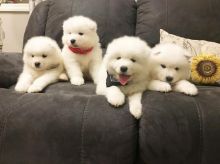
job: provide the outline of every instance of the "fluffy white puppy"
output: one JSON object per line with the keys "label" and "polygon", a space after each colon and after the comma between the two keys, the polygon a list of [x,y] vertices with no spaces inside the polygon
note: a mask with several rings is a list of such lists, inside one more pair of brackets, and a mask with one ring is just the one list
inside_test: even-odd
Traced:
{"label": "fluffy white puppy", "polygon": [[160,44],[153,48],[149,59],[151,71],[151,79],[154,79],[150,82],[149,87],[149,89],[152,90],[164,92],[168,92],[172,90],[172,89],[177,92],[180,92],[184,93],[188,95],[194,95],[198,94],[198,91],[195,85],[186,80],[188,80],[189,79],[190,75],[190,64],[187,58],[187,56],[189,56],[187,51],[182,48],[181,47],[171,43],[168,43],[164,44]]}
{"label": "fluffy white puppy", "polygon": [[89,18],[82,16],[74,16],[64,21],[63,26],[63,35],[62,39],[64,46],[62,50],[62,54],[64,59],[64,65],[67,73],[70,79],[70,82],[74,85],[80,85],[84,84],[84,77],[88,78],[92,78],[95,83],[97,82],[97,73],[100,67],[102,60],[102,51],[100,47],[99,38],[97,34],[97,25],[94,21]]}
{"label": "fluffy white puppy", "polygon": [[57,81],[59,77],[63,71],[64,70],[62,57],[61,55],[61,51],[56,42],[48,37],[41,36],[37,36],[32,38],[28,40],[24,48],[23,61],[24,62],[23,71],[19,77],[18,81],[15,87],[15,90],[19,92],[39,92],[43,90],[46,86]]}
{"label": "fluffy white puppy", "polygon": [[132,115],[137,119],[141,117],[142,111],[142,106],[141,101],[142,93],[146,90],[149,79],[148,80],[149,75],[148,70],[148,57],[150,54],[150,49],[148,45],[143,41],[137,37],[131,37],[125,36],[114,40],[108,45],[106,53],[103,60],[102,66],[99,73],[99,80],[97,86],[96,93],[100,95],[105,95],[109,103],[114,106],[117,107],[124,104],[125,100],[125,95],[128,96],[129,102],[129,109]]}

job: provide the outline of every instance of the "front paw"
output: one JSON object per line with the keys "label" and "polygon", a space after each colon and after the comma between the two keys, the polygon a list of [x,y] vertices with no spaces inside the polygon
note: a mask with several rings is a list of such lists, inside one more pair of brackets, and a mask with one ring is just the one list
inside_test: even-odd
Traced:
{"label": "front paw", "polygon": [[177,86],[174,86],[175,91],[184,93],[184,94],[188,95],[193,96],[198,94],[198,90],[196,86],[193,84],[185,80],[183,80],[179,82],[175,85]]}
{"label": "front paw", "polygon": [[131,105],[129,109],[131,114],[137,119],[141,119],[140,118],[142,115],[142,105],[137,103],[132,105]]}
{"label": "front paw", "polygon": [[163,92],[167,93],[165,92],[170,92],[172,89],[169,83],[161,82],[161,83],[157,85],[155,90],[158,91]]}
{"label": "front paw", "polygon": [[71,78],[71,84],[79,86],[79,85],[83,85],[84,83],[84,79],[81,77],[73,77],[75,78]]}
{"label": "front paw", "polygon": [[28,88],[28,86],[26,85],[16,85],[15,87],[15,91],[22,93],[23,93],[27,92]]}
{"label": "front paw", "polygon": [[114,92],[110,92],[108,93],[107,94],[107,101],[112,105],[116,107],[118,107],[124,104],[125,102],[125,95],[123,93],[119,92],[116,94]]}
{"label": "front paw", "polygon": [[183,93],[187,95],[193,96],[198,94],[198,90],[195,85],[191,84],[192,85],[189,85],[183,89]]}
{"label": "front paw", "polygon": [[44,89],[40,86],[34,85],[31,85],[28,90],[27,92],[30,93],[35,93],[40,92]]}

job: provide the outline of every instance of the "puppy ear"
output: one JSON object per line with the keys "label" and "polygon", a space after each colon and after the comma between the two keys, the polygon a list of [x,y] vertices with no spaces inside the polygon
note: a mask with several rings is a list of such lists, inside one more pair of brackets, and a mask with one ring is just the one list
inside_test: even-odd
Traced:
{"label": "puppy ear", "polygon": [[161,54],[161,51],[157,50],[159,51],[152,51],[152,53],[150,54],[157,56]]}
{"label": "puppy ear", "polygon": [[88,26],[90,26],[90,30],[96,32],[97,30],[97,24],[94,22],[93,22]]}
{"label": "puppy ear", "polygon": [[161,53],[161,51],[159,47],[160,45],[159,44],[157,45],[153,48],[152,47],[151,55],[155,56],[159,56]]}

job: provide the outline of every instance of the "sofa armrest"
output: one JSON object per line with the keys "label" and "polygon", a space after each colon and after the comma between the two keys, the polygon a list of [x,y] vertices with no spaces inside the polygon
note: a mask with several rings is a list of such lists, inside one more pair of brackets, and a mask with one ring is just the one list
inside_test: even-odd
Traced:
{"label": "sofa armrest", "polygon": [[14,84],[15,84],[20,73],[22,69],[22,57],[21,53],[0,53],[0,88],[8,88]]}

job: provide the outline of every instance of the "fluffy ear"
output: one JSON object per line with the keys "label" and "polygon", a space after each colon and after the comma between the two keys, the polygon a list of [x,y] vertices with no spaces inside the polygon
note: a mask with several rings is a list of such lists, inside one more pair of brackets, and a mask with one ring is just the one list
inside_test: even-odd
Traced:
{"label": "fluffy ear", "polygon": [[95,31],[96,33],[97,29],[97,24],[94,22],[92,22],[88,25],[90,26],[90,30]]}
{"label": "fluffy ear", "polygon": [[152,51],[152,53],[150,54],[157,56],[161,54],[161,51],[157,50],[159,51]]}
{"label": "fluffy ear", "polygon": [[156,56],[160,55],[161,53],[160,47],[159,49],[158,46],[160,45],[156,45],[153,49],[152,47],[151,54],[151,55]]}

